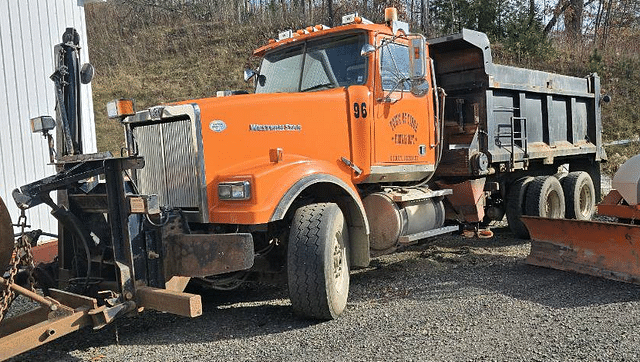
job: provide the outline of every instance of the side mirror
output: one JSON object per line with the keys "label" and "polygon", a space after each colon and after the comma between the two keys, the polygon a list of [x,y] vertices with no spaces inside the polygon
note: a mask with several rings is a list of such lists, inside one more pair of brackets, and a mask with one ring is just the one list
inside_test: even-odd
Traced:
{"label": "side mirror", "polygon": [[372,54],[376,51],[376,47],[372,45],[367,43],[366,45],[365,43],[361,49],[361,53],[359,54],[363,57],[366,57]]}
{"label": "side mirror", "polygon": [[419,37],[411,39],[409,49],[410,71],[409,77],[413,80],[423,79],[426,75],[425,47],[425,41],[422,37]]}
{"label": "side mirror", "polygon": [[429,84],[425,79],[426,75],[426,64],[425,39],[421,36],[420,36],[410,39],[408,51],[409,51],[409,76],[411,84],[411,93],[417,96],[423,96],[428,92]]}
{"label": "side mirror", "polygon": [[247,82],[259,73],[252,69],[245,69],[244,72],[244,81]]}
{"label": "side mirror", "polygon": [[95,71],[94,67],[90,63],[86,63],[84,64],[83,64],[80,71],[80,75],[81,83],[84,84],[89,84],[93,78]]}

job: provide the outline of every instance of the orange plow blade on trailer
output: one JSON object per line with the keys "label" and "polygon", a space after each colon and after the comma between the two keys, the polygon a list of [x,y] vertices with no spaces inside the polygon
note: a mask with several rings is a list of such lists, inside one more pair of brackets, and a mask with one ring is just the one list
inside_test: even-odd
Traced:
{"label": "orange plow blade on trailer", "polygon": [[592,275],[625,282],[640,284],[640,226],[636,225],[606,222],[570,220],[566,219],[552,219],[527,216],[523,216],[522,220],[528,228],[532,240],[530,254],[526,260],[528,264]]}

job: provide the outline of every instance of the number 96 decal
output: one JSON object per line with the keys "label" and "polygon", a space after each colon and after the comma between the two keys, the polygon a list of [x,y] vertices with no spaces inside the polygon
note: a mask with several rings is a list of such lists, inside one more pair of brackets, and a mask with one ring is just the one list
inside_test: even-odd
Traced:
{"label": "number 96 decal", "polygon": [[353,104],[354,116],[356,119],[361,117],[366,119],[367,115],[367,107],[366,103],[355,103]]}

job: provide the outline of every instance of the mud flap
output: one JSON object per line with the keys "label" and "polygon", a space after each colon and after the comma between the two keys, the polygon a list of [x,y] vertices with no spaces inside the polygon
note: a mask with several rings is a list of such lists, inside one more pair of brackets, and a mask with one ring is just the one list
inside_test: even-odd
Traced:
{"label": "mud flap", "polygon": [[585,221],[562,219],[552,219],[529,216],[523,216],[522,220],[529,230],[531,237],[531,251],[526,260],[527,264],[540,266],[567,271],[572,271],[625,282],[640,284],[640,226],[626,224],[592,221]]}

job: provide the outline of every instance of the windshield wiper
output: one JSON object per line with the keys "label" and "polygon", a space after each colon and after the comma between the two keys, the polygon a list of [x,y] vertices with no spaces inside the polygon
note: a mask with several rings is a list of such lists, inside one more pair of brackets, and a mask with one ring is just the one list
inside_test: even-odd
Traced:
{"label": "windshield wiper", "polygon": [[325,83],[316,85],[302,90],[299,92],[305,92],[318,89],[323,87],[334,88],[334,84],[331,82],[327,83]]}

